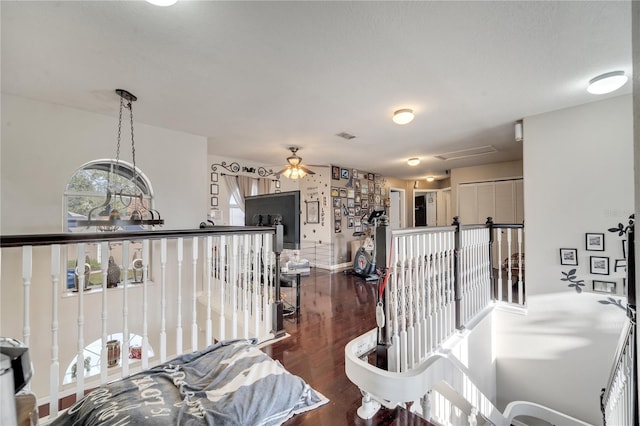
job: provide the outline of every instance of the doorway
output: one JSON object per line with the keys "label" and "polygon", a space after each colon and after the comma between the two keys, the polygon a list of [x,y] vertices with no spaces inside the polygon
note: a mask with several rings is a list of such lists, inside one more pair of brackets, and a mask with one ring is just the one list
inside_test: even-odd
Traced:
{"label": "doorway", "polygon": [[414,226],[437,226],[437,191],[414,191]]}
{"label": "doorway", "polygon": [[402,189],[397,189],[391,188],[389,193],[389,197],[390,201],[388,212],[389,223],[392,229],[401,229],[404,225],[404,219],[405,191]]}

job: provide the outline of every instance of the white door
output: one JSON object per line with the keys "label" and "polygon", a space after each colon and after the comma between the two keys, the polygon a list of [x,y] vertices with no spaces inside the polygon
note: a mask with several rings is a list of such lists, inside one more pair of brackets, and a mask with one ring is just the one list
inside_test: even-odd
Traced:
{"label": "white door", "polygon": [[390,192],[389,221],[390,225],[392,229],[398,229],[402,227],[402,220],[403,210],[402,206],[404,194],[397,190],[391,189]]}

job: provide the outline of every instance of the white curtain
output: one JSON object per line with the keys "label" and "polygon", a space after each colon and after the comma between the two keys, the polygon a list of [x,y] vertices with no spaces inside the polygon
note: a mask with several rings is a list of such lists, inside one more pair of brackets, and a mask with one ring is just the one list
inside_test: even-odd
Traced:
{"label": "white curtain", "polygon": [[223,176],[229,192],[234,199],[236,203],[244,213],[244,197],[241,192],[238,182],[237,176],[231,175],[225,175]]}
{"label": "white curtain", "polygon": [[270,179],[262,178],[257,179],[247,176],[224,175],[224,178],[230,193],[239,207],[244,213],[245,209],[245,203],[244,201],[246,196],[254,195],[253,191],[254,186],[257,182],[258,195],[267,194],[270,192],[270,186],[271,182]]}
{"label": "white curtain", "polygon": [[258,195],[269,194],[270,192],[271,183],[271,179],[265,178],[259,178],[258,181]]}

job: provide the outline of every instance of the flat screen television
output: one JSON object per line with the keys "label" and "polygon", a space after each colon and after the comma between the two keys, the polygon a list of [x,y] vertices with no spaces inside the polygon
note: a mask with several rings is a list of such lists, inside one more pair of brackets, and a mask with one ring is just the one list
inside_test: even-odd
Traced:
{"label": "flat screen television", "polygon": [[295,250],[300,249],[300,219],[301,215],[300,204],[300,191],[289,191],[280,193],[251,196],[245,197],[245,226],[273,226],[279,220],[283,227],[283,247],[286,249],[291,249]]}

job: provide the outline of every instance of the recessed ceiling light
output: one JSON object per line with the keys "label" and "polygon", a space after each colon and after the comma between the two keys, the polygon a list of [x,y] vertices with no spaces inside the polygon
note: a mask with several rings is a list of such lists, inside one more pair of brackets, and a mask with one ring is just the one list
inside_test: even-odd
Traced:
{"label": "recessed ceiling light", "polygon": [[416,157],[412,157],[414,158],[409,158],[407,162],[409,166],[417,166],[419,163],[420,165],[420,159]]}
{"label": "recessed ceiling light", "polygon": [[628,78],[623,71],[615,71],[613,72],[605,73],[590,80],[587,91],[592,94],[604,94],[612,92],[622,87],[627,82]]}
{"label": "recessed ceiling light", "polygon": [[169,6],[173,5],[178,1],[176,0],[146,0],[147,2],[157,6]]}
{"label": "recessed ceiling light", "polygon": [[413,120],[415,116],[413,110],[409,109],[402,109],[395,111],[392,118],[395,123],[401,125],[407,124]]}

